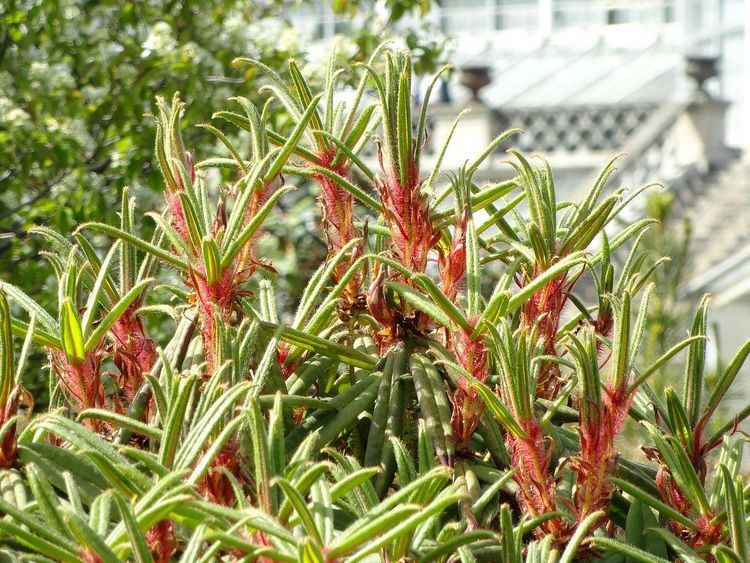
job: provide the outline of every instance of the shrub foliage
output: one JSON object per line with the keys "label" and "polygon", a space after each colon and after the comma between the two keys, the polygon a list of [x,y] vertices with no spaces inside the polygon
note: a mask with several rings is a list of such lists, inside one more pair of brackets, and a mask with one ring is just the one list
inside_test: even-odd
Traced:
{"label": "shrub foliage", "polygon": [[[337,69],[331,64],[324,91],[316,94],[292,61],[289,84],[257,60],[238,60],[265,76],[268,102],[260,108],[241,96],[204,126],[226,147],[226,156],[200,159],[183,143],[180,97],[157,103],[155,157],[164,178],[164,210],[146,213],[155,234],[143,239],[135,200],[123,190],[119,225],[89,222],[70,234],[36,227],[58,279],[57,310],[42,309],[20,288],[5,282],[0,289],[0,535],[5,555],[36,560],[85,561],[449,561],[748,561],[747,494],[740,473],[741,442],[729,440],[748,408],[729,419],[716,416],[750,349],[746,344],[710,386],[705,379],[707,297],[700,302],[690,335],[644,366],[639,360],[657,261],[638,247],[652,221],[619,222],[620,211],[644,190],[606,190],[615,162],[609,162],[580,202],[557,201],[552,172],[545,162],[510,150],[511,181],[478,183],[474,175],[514,131],[508,131],[455,173],[439,175],[445,147],[425,167],[426,104],[414,111],[409,57],[381,46],[361,69],[361,79],[346,103],[338,103]],[[273,265],[259,255],[257,244],[277,205],[296,186],[317,191],[328,252],[289,319],[279,315]],[[25,363],[31,349],[43,349],[49,358],[50,406],[46,412],[33,413],[33,397],[24,389]],[[648,380],[680,352],[687,356],[683,379],[657,396]],[[288,131],[270,128],[267,115],[279,104],[291,119]],[[147,316],[156,316],[172,338],[160,343],[147,331]],[[638,445],[617,441],[626,423],[637,427]],[[374,143],[378,169],[361,154]],[[246,137],[247,152],[231,144],[238,131]]]}

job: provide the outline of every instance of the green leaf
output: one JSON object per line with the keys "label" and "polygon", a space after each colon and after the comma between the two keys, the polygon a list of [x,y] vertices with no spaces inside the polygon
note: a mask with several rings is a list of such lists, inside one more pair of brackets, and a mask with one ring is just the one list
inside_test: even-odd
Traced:
{"label": "green leaf", "polygon": [[111,486],[129,495],[139,495],[148,490],[152,484],[150,479],[139,470],[129,463],[116,463],[104,456],[99,451],[84,451],[83,454],[91,460],[105,477]]}
{"label": "green leaf", "polygon": [[83,337],[87,338],[90,332],[92,324],[100,302],[101,296],[105,283],[109,277],[108,267],[121,243],[118,240],[110,249],[105,258],[99,267],[99,272],[88,298],[82,322]]}
{"label": "green leaf", "polygon": [[169,469],[172,468],[180,440],[180,436],[185,418],[185,414],[190,397],[197,382],[197,378],[193,376],[179,381],[179,385],[175,399],[170,401],[170,406],[168,415],[164,424],[163,435],[159,450],[158,462]]}
{"label": "green leaf", "polygon": [[387,354],[374,405],[363,461],[364,466],[378,466],[381,459],[386,439],[386,431],[394,374],[394,364],[396,360],[396,355],[404,355],[403,348],[391,351]]}
{"label": "green leaf", "polygon": [[611,480],[613,484],[647,506],[651,507],[661,514],[692,530],[697,530],[697,526],[694,522],[660,500],[654,497],[637,486],[625,480],[613,477]]}
{"label": "green leaf", "polygon": [[465,317],[457,307],[448,299],[431,278],[424,274],[416,274],[411,276],[411,280],[422,288],[432,298],[435,303],[443,312],[447,316],[460,327],[466,330],[470,330],[473,328]]}
{"label": "green leaf", "polygon": [[729,471],[725,465],[719,466],[726,494],[726,509],[728,516],[728,522],[732,548],[737,554],[742,561],[747,561],[750,556],[750,549],[748,546],[748,528],[744,503],[745,502],[741,476],[733,479]]}
{"label": "green leaf", "polygon": [[[282,340],[288,343],[310,351],[314,351],[324,356],[337,359],[347,364],[355,367],[372,368],[377,364],[378,358],[344,345],[288,327],[282,327]],[[267,330],[277,330],[280,326],[273,323],[261,322],[261,326]]]}
{"label": "green leaf", "polygon": [[135,560],[139,563],[147,563],[153,560],[147,541],[130,506],[120,493],[114,492],[113,496],[120,512],[122,518],[126,526],[130,540],[129,547],[132,549]]}
{"label": "green leaf", "polygon": [[206,129],[219,139],[230,152],[232,156],[244,173],[247,174],[248,170],[244,161],[238,152],[224,134],[215,127],[209,124],[203,123],[202,124],[198,124],[198,126]]}
{"label": "green leaf", "polygon": [[683,446],[672,436],[663,436],[660,430],[648,422],[641,422],[649,431],[666,465],[675,481],[694,508],[703,515],[709,515],[711,511],[707,496],[700,479]]}
{"label": "green leaf", "polygon": [[294,319],[291,325],[294,329],[302,330],[303,324],[308,318],[319,301],[329,283],[332,276],[339,264],[350,255],[355,247],[360,241],[356,239],[345,244],[333,257],[331,257],[319,267],[311,277],[301,296],[295,315]]}
{"label": "green leaf", "polygon": [[[484,187],[479,191],[470,195],[470,207],[473,213],[481,209],[488,208],[488,213],[496,215],[489,220],[495,222],[499,216],[504,215],[509,209],[503,209],[496,211],[490,206],[498,200],[511,193],[518,185],[516,180],[509,180]],[[516,205],[511,202],[511,208]],[[518,195],[523,198],[523,193]],[[478,232],[483,232],[479,229]]]}
{"label": "green leaf", "polygon": [[[437,150],[437,157],[432,166],[432,170],[426,181],[424,183],[424,190],[430,192],[433,188],[436,179],[439,175],[444,157],[454,133],[459,123],[466,114],[470,113],[470,109],[466,108],[459,113],[454,120],[450,129],[443,142],[442,146],[438,152]],[[439,203],[443,199],[439,197],[435,203]],[[448,189],[445,190],[445,196],[449,193]],[[424,104],[423,108],[427,108],[427,104]],[[435,218],[434,214],[431,219]]]}
{"label": "green leaf", "polygon": [[[26,474],[38,508],[44,518],[46,525],[50,527],[57,533],[64,537],[66,542],[70,537],[66,530],[66,526],[62,515],[60,511],[60,502],[52,487],[39,467],[31,462],[26,465]],[[72,548],[72,543],[68,545]]]}
{"label": "green leaf", "polygon": [[[375,481],[376,490],[379,496],[382,496],[390,485],[396,472],[396,465],[398,461],[396,457],[398,453],[393,440],[396,436],[402,435],[405,416],[405,396],[406,382],[401,378],[406,370],[406,356],[403,360],[397,359],[392,376],[392,384],[388,410],[385,426],[385,437],[394,447],[390,449],[385,443],[379,462],[382,471]],[[399,482],[403,487],[410,480]]]}
{"label": "green leaf", "polygon": [[618,194],[609,197],[605,200],[595,209],[591,213],[588,217],[578,225],[568,234],[560,251],[562,255],[575,251],[585,250],[594,239],[602,232],[604,227],[611,219],[612,215],[612,211],[619,200]]}
{"label": "green leaf", "polygon": [[689,563],[701,563],[705,560],[697,554],[697,553],[667,530],[663,528],[654,526],[646,529],[646,532],[661,537],[674,551],[679,557],[682,562]]}
{"label": "green leaf", "polygon": [[509,290],[503,288],[498,284],[489,302],[482,312],[479,320],[474,331],[471,336],[472,339],[476,338],[486,331],[486,327],[487,323],[495,323],[498,318],[505,315],[511,294]]}
{"label": "green leaf", "polygon": [[113,425],[128,429],[134,433],[159,441],[162,435],[161,430],[148,425],[127,416],[116,413],[105,409],[92,408],[81,411],[78,416],[78,420],[92,419],[101,420]]}
{"label": "green leaf", "polygon": [[667,407],[669,414],[669,425],[672,432],[684,446],[690,452],[694,451],[693,430],[690,426],[687,419],[687,415],[673,388],[669,387],[665,390]]}
{"label": "green leaf", "polygon": [[[350,148],[355,154],[362,145],[362,141],[367,140],[368,136],[366,134],[375,126],[380,122],[379,116],[371,122],[372,115],[375,114],[376,104],[370,104],[362,110],[360,114],[356,117],[356,121],[350,122],[351,128],[344,124],[341,133],[344,145]],[[342,152],[337,155],[332,164],[333,169],[341,164],[347,153]],[[356,116],[356,111],[353,104],[349,116],[350,120]]]}
{"label": "green leaf", "polygon": [[276,500],[276,495],[272,495],[271,488],[271,480],[274,476],[281,475],[283,472],[277,472],[270,466],[268,444],[268,438],[262,415],[256,400],[251,397],[247,401],[247,407],[244,412],[247,420],[246,431],[250,438],[250,448],[252,452],[256,492],[260,507],[268,511],[278,511],[278,504]]}
{"label": "green leaf", "polygon": [[[302,135],[307,130],[307,125],[316,114],[316,107],[323,94],[318,94],[309,103],[305,111],[298,119],[294,129],[286,142],[282,147],[275,159],[270,165],[268,171],[264,177],[264,181],[269,182],[279,174],[289,158]],[[319,124],[315,127],[320,129]]]}
{"label": "green leaf", "polygon": [[571,563],[573,562],[578,549],[582,542],[590,532],[590,529],[606,515],[603,509],[590,514],[581,522],[577,524],[575,531],[568,542],[565,549],[561,555],[559,563]]}
{"label": "green leaf", "polygon": [[121,561],[107,545],[102,538],[97,535],[83,519],[79,515],[72,511],[66,509],[65,516],[66,522],[70,530],[82,546],[96,554],[105,563],[118,563]]}
{"label": "green leaf", "polygon": [[711,553],[716,557],[717,563],[745,563],[746,560],[741,559],[733,550],[726,546],[722,545],[717,545],[712,548]]}
{"label": "green leaf", "polygon": [[50,541],[41,538],[23,527],[14,524],[5,520],[0,520],[0,530],[20,543],[39,553],[49,556],[51,558],[69,563],[80,563],[80,558],[74,551],[61,548],[57,539]]}
{"label": "green leaf", "polygon": [[380,471],[378,467],[370,467],[355,471],[346,475],[343,479],[339,480],[331,487],[330,492],[331,500],[335,502],[342,498],[369,480]]}
{"label": "green leaf", "polygon": [[507,504],[503,504],[500,508],[499,528],[499,532],[501,547],[502,559],[505,561],[517,561],[521,559],[522,555],[522,539],[521,534],[517,534],[513,526],[510,508]]}
{"label": "green leaf", "polygon": [[[410,532],[420,525],[426,522],[432,517],[441,513],[449,507],[455,505],[465,497],[461,494],[446,494],[434,500],[434,501],[418,512],[404,519],[398,524],[392,527],[375,541],[371,542],[358,552],[351,556],[350,560],[353,563],[362,559],[366,556],[377,551],[388,544]],[[450,491],[450,488],[443,490]]]}
{"label": "green leaf", "polygon": [[14,383],[13,356],[13,339],[11,323],[11,316],[7,300],[0,285],[0,404],[6,405],[9,396]]}
{"label": "green leaf", "polygon": [[475,318],[480,315],[483,303],[481,293],[481,275],[479,255],[479,240],[475,228],[473,218],[470,218],[467,223],[466,250],[466,262],[467,266],[466,270],[467,290],[467,313],[470,318]]}
{"label": "green leaf", "polygon": [[317,447],[323,447],[333,440],[342,432],[350,428],[355,420],[363,413],[370,410],[374,402],[379,387],[378,383],[381,378],[381,374],[372,374],[376,376],[369,380],[362,380],[370,383],[363,390],[352,399],[322,426],[316,442]]}
{"label": "green leaf", "polygon": [[[702,336],[694,336],[686,339],[671,348],[649,366],[649,368],[639,375],[635,381],[631,385],[629,389],[629,393],[639,388],[654,374],[673,357],[684,348],[695,342],[705,338]],[[648,387],[647,383],[644,387]]]}
{"label": "green leaf", "polygon": [[526,433],[517,422],[506,405],[502,403],[495,393],[483,383],[473,378],[472,377],[471,383],[474,388],[478,391],[490,411],[499,423],[512,434],[517,437],[525,437]]}
{"label": "green leaf", "polygon": [[21,443],[19,447],[19,457],[25,464],[32,463],[36,464],[51,483],[58,489],[65,489],[64,471],[69,470],[77,484],[80,495],[87,502],[91,502],[109,485],[95,465],[85,458],[72,451],[41,443],[29,444]]}
{"label": "green leaf", "polygon": [[112,327],[139,297],[145,288],[149,286],[153,279],[146,279],[137,284],[116,303],[99,323],[86,341],[84,350],[89,351],[96,347]]}
{"label": "green leaf", "polygon": [[[322,477],[331,470],[331,464],[326,461],[324,461],[313,464],[293,481],[293,486],[296,491],[304,497],[318,484],[320,484]],[[292,507],[291,500],[287,499],[282,503],[277,516],[281,522],[286,522],[291,514]],[[315,497],[311,500],[315,503]],[[316,523],[316,528],[320,529]]]}
{"label": "green leaf", "polygon": [[343,156],[358,167],[370,181],[374,181],[375,177],[374,173],[371,170],[347,145],[336,137],[326,131],[315,131],[313,132],[321,135],[333,143]]}
{"label": "green leaf", "polygon": [[631,339],[630,341],[631,311],[631,296],[626,290],[622,295],[620,302],[620,306],[615,308],[615,337],[613,341],[613,357],[612,361],[613,383],[614,387],[620,389],[626,386],[631,370],[630,361]]}
{"label": "green leaf", "polygon": [[[435,389],[430,378],[427,374],[426,362],[417,354],[411,354],[409,360],[409,367],[417,394],[418,403],[429,435],[441,464],[450,466],[453,462],[453,436],[450,413],[447,409],[447,400],[444,389]],[[442,393],[441,405],[439,407],[437,393]]]}
{"label": "green leaf", "polygon": [[382,206],[378,201],[362,189],[351,182],[334,171],[321,166],[314,165],[303,169],[292,167],[287,167],[291,173],[305,177],[314,174],[321,175],[334,182],[340,187],[349,193],[362,203],[366,205],[377,212],[382,212]]}
{"label": "green leaf", "polygon": [[[321,159],[316,155],[299,144],[293,148],[293,153],[310,163],[317,165],[321,165],[322,163]],[[282,135],[270,129],[266,129],[265,133],[271,142],[280,147],[285,145],[288,141],[288,139]],[[214,116],[219,116],[232,122],[247,130],[249,130],[248,126],[239,122],[232,112],[217,112]]]}
{"label": "green leaf", "polygon": [[[193,255],[193,251],[169,222],[165,218],[163,213],[147,212],[145,215],[153,220],[156,224],[157,229],[166,236],[170,244],[184,257],[189,257]],[[132,248],[133,245],[127,245]]]}
{"label": "green leaf", "polygon": [[[686,369],[685,367],[683,398],[689,422],[693,428],[697,424],[700,413],[706,350],[706,340],[702,339],[695,342],[691,345],[688,351]],[[693,322],[691,336],[705,336],[707,327],[707,315],[710,296],[705,294],[700,303]]]}
{"label": "green leaf", "polygon": [[458,548],[480,542],[480,541],[494,539],[494,533],[488,530],[477,530],[466,532],[459,534],[447,541],[441,541],[438,546],[422,555],[419,560],[422,563],[429,563],[433,561],[442,560],[442,558],[455,552]]}
{"label": "green leaf", "polygon": [[320,546],[312,538],[305,537],[300,540],[299,545],[299,561],[302,563],[325,563],[326,559]]}
{"label": "green leaf", "polygon": [[[282,475],[286,466],[286,444],[284,440],[284,412],[281,392],[277,392],[275,396],[268,423],[268,462],[271,475]],[[272,506],[278,506],[278,502],[274,502]],[[260,399],[257,404],[262,405]]]}
{"label": "green leaf", "polygon": [[253,372],[252,385],[249,395],[254,398],[258,398],[266,386],[271,374],[271,371],[276,364],[276,354],[283,331],[283,327],[279,327],[270,340],[256,370]]}
{"label": "green leaf", "polygon": [[126,242],[164,262],[184,272],[189,271],[188,264],[177,256],[133,235],[118,228],[103,223],[93,222],[82,224],[76,231],[76,233],[86,230],[91,230],[103,233]]}
{"label": "green leaf", "polygon": [[242,415],[239,415],[224,426],[218,436],[212,441],[210,446],[205,453],[195,463],[193,470],[186,480],[186,483],[193,485],[197,484],[209,471],[212,463],[222,451],[225,445],[233,436],[244,421]]}
{"label": "green leaf", "polygon": [[508,302],[506,314],[512,313],[524,304],[540,289],[549,282],[557,277],[565,274],[568,270],[586,263],[587,259],[581,253],[574,253],[561,260],[538,276],[516,293],[511,296]]}
{"label": "green leaf", "polygon": [[290,93],[286,83],[276,72],[266,65],[257,60],[246,58],[235,58],[232,62],[232,66],[238,66],[242,64],[252,65],[260,69],[271,81],[274,87],[273,91],[279,98],[295,121],[299,122],[302,111],[302,107],[299,102]]}
{"label": "green leaf", "polygon": [[63,349],[69,363],[75,365],[82,364],[85,360],[85,349],[82,329],[76,312],[70,299],[66,298],[63,302],[61,312],[61,329]]}
{"label": "green leaf", "polygon": [[511,149],[507,151],[515,157],[519,164],[511,162],[512,166],[516,169],[521,185],[526,195],[529,207],[530,219],[536,224],[543,239],[547,251],[551,256],[555,251],[555,231],[556,219],[554,202],[549,201],[549,193],[542,184],[544,180],[539,171],[534,169],[526,158],[518,150]]}
{"label": "green leaf", "polygon": [[257,107],[245,98],[240,96],[231,98],[230,99],[239,103],[245,113],[244,117],[233,112],[222,111],[214,113],[213,118],[220,117],[230,122],[235,124],[251,133],[250,139],[252,160],[260,160],[263,154],[267,151],[268,145],[267,137],[270,137],[265,129],[265,124],[263,116],[258,112]]}
{"label": "green leaf", "polygon": [[292,484],[280,477],[276,477],[271,483],[279,486],[284,492],[287,498],[291,503],[307,533],[318,545],[322,545],[322,539],[318,530],[315,524],[314,518],[304,499]]}
{"label": "green leaf", "polygon": [[454,457],[454,446],[455,440],[453,431],[450,400],[447,393],[446,381],[433,362],[426,356],[416,353],[413,357],[422,364],[426,377],[426,382],[429,387],[437,409],[437,415],[441,425],[447,448],[448,464],[452,466]]}
{"label": "green leaf", "polygon": [[[411,116],[411,74],[410,59],[405,58],[408,68],[401,71],[398,77],[398,86],[396,92],[397,101],[396,116],[396,126],[398,165],[401,186],[407,186],[411,184],[411,163],[416,160],[413,153],[413,141],[411,135],[413,126]],[[418,152],[422,147],[416,147]]]}
{"label": "green leaf", "polygon": [[626,556],[630,561],[646,563],[668,563],[668,560],[649,553],[639,548],[635,547],[629,545],[613,539],[602,537],[593,537],[588,540],[594,547],[602,549],[606,552],[613,553],[618,553]]}
{"label": "green leaf", "polygon": [[376,538],[382,533],[391,529],[406,518],[413,515],[419,511],[420,507],[416,505],[405,504],[397,507],[385,514],[373,519],[365,525],[357,528],[355,532],[346,532],[339,537],[333,545],[329,548],[328,553],[329,558],[341,557],[350,553],[359,546]]}
{"label": "green leaf", "polygon": [[[444,327],[449,328],[454,325],[453,320],[445,310],[426,299],[426,296],[405,283],[393,281],[386,281],[385,285],[403,298],[408,303],[426,314],[432,319]],[[462,315],[454,305],[454,313],[459,317]]]}
{"label": "green leaf", "polygon": [[[4,515],[8,516],[26,528],[32,533],[35,538],[43,541],[50,542],[60,549],[61,553],[74,553],[75,546],[53,529],[50,529],[49,525],[39,520],[26,511],[18,508],[6,501],[0,498],[0,510]],[[0,523],[11,523],[4,519]]]}
{"label": "green leaf", "polygon": [[473,513],[480,513],[489,503],[495,496],[510,480],[516,472],[516,468],[511,470],[505,471],[500,478],[494,481],[491,486],[486,489],[479,498],[474,501],[471,508]]}
{"label": "green leaf", "polygon": [[202,254],[206,275],[206,281],[210,284],[216,284],[221,278],[222,269],[220,265],[219,250],[218,246],[213,238],[207,236],[203,238],[202,245]]}
{"label": "green leaf", "polygon": [[[247,396],[252,386],[251,382],[245,381],[230,388],[211,404],[211,408],[197,420],[192,421],[190,430],[184,438],[174,459],[174,468],[179,469],[186,469],[192,466],[209,440],[211,436],[220,431],[220,427],[229,413],[242,398]],[[165,441],[167,436],[165,433]]]}
{"label": "green leaf", "polygon": [[[646,229],[657,222],[656,220],[647,218],[634,222],[619,233],[610,239],[609,251],[613,252],[627,241],[643,232]],[[603,251],[599,249],[589,260],[590,266],[594,266],[601,262],[603,258]]]}
{"label": "green leaf", "polygon": [[629,545],[640,548],[652,554],[667,559],[667,551],[664,539],[654,535],[647,529],[657,527],[658,523],[650,508],[638,500],[634,500],[631,504],[627,514],[625,530],[627,542]]}
{"label": "green leaf", "polygon": [[624,153],[619,153],[610,159],[603,168],[582,202],[577,207],[574,213],[570,216],[569,225],[579,224],[583,218],[588,216],[599,198],[606,185],[608,180],[616,171],[615,162],[620,158],[624,156]]}
{"label": "green leaf", "polygon": [[[423,146],[425,138],[426,129],[427,113],[430,98],[434,87],[442,75],[448,71],[452,70],[453,66],[449,64],[445,64],[434,75],[429,83],[421,102],[421,108],[419,120],[416,131],[417,135],[415,145],[419,150]],[[415,167],[419,170],[419,158],[415,159]],[[419,155],[419,151],[418,149],[417,155]]]}
{"label": "green leaf", "polygon": [[201,241],[208,233],[207,227],[204,223],[202,215],[199,213],[200,207],[193,193],[187,190],[184,190],[177,193],[184,218],[188,234],[188,238],[185,242],[193,248],[200,248]]}
{"label": "green leaf", "polygon": [[6,282],[0,282],[0,290],[16,302],[31,315],[36,316],[39,322],[45,330],[55,335],[59,334],[60,328],[57,322],[39,305],[24,292],[19,288]]}
{"label": "green leaf", "polygon": [[500,144],[513,135],[523,132],[519,129],[508,129],[496,137],[485,149],[482,154],[477,157],[467,168],[467,173],[470,177],[481,165],[496,149]]}
{"label": "green leaf", "polygon": [[[220,268],[222,270],[229,266],[238,253],[241,252],[245,245],[262,225],[265,220],[282,195],[295,189],[293,186],[282,186],[271,195],[268,200],[247,223],[238,234],[237,237],[227,241],[227,245],[223,253]],[[245,189],[251,189],[250,187]]]}

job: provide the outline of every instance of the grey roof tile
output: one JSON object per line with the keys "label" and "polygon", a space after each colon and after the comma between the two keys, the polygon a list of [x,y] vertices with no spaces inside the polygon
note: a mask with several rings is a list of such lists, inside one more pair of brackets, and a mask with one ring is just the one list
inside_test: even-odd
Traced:
{"label": "grey roof tile", "polygon": [[693,174],[671,186],[676,198],[678,215],[689,218],[692,227],[691,250],[691,271],[696,275],[701,274],[736,254],[750,243],[750,155],[746,154],[723,169],[706,174]]}

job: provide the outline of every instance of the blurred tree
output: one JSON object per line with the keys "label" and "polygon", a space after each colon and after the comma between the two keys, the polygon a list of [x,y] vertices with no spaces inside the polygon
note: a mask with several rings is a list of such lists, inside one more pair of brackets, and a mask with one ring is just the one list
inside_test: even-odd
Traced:
{"label": "blurred tree", "polygon": [[[658,224],[653,225],[644,236],[643,247],[656,257],[669,255],[670,261],[658,267],[654,273],[655,290],[652,298],[651,311],[646,329],[645,343],[642,354],[646,363],[659,357],[670,348],[674,338],[682,336],[689,328],[692,304],[685,294],[685,284],[687,280],[690,252],[691,225],[687,218],[679,218],[675,216],[674,195],[670,192],[651,192],[646,203],[646,216],[657,220]],[[664,372],[651,382],[655,387],[660,388],[669,383]],[[663,369],[677,374],[681,370],[680,362],[673,362]]]}

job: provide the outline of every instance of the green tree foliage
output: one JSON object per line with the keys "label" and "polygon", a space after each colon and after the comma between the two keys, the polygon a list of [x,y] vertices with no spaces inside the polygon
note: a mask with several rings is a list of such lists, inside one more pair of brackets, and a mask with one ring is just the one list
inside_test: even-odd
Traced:
{"label": "green tree foliage", "polygon": [[655,255],[670,257],[669,267],[658,268],[654,273],[656,286],[653,307],[644,348],[644,355],[650,359],[654,359],[665,352],[680,332],[685,332],[689,327],[690,303],[686,301],[685,290],[689,265],[691,228],[688,219],[679,220],[672,217],[674,211],[673,194],[666,192],[654,192],[648,196],[646,208],[647,215],[659,222],[644,235],[643,247]]}

